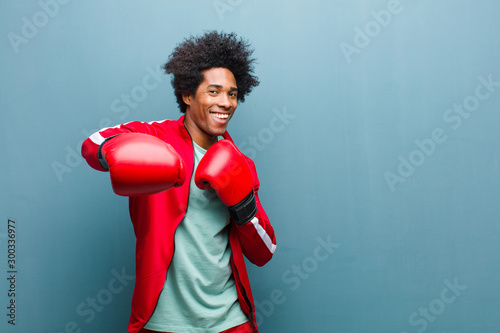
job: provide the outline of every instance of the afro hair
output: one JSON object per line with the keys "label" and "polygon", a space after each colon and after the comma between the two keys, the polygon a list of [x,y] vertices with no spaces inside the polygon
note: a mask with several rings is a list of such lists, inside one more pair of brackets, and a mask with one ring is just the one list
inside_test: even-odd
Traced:
{"label": "afro hair", "polygon": [[187,105],[182,101],[182,95],[187,94],[195,94],[198,87],[204,80],[202,71],[213,68],[226,68],[232,72],[236,80],[238,91],[238,100],[244,102],[246,96],[251,92],[252,88],[257,86],[259,82],[257,77],[253,75],[255,59],[251,58],[253,51],[248,42],[238,37],[233,33],[226,33],[214,31],[210,31],[201,36],[191,36],[176,46],[163,68],[167,74],[174,74],[171,81],[178,104],[182,113],[186,112]]}

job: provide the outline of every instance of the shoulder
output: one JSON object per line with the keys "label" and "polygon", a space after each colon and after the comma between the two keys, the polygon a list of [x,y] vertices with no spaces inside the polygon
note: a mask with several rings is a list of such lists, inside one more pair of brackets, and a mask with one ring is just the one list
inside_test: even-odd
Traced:
{"label": "shoulder", "polygon": [[170,137],[180,136],[182,137],[189,136],[184,126],[183,120],[185,116],[181,116],[178,120],[170,120],[168,119],[156,121],[151,121],[146,123],[154,129],[155,134],[159,137],[166,139]]}

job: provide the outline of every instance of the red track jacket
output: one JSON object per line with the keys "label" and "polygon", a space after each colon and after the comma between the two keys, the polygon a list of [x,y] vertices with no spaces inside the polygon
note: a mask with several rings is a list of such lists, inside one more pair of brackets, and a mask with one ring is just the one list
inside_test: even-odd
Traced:
{"label": "red track jacket", "polygon": [[[129,208],[136,238],[136,279],[132,302],[132,310],[128,328],[130,333],[136,333],[140,331],[152,315],[163,287],[175,247],[174,240],[175,230],[184,217],[188,204],[190,178],[193,176],[194,156],[192,140],[183,123],[184,116],[175,121],[167,120],[149,123],[133,122],[100,130],[85,140],[82,146],[82,155],[93,169],[104,171],[97,160],[97,149],[106,138],[121,133],[137,132],[153,135],[170,144],[184,160],[186,167],[186,180],[183,185],[157,194],[129,197]],[[253,161],[246,158],[253,171],[254,188],[258,211],[256,217],[244,225],[240,226],[231,222],[229,239],[232,251],[231,265],[236,284],[240,306],[256,328],[255,308],[245,265],[243,254],[253,263],[259,266],[266,264],[271,259],[276,247],[274,231],[265,212],[262,207],[258,196],[259,182]],[[226,131],[224,138],[232,140]]]}

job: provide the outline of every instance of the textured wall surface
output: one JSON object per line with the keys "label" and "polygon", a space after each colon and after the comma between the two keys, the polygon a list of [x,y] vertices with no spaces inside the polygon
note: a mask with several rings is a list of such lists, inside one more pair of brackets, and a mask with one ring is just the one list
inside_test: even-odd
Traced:
{"label": "textured wall surface", "polygon": [[134,235],[128,215],[127,199],[113,195],[107,174],[91,170],[79,155],[83,139],[99,128],[135,120],[177,119],[179,115],[169,78],[159,70],[176,44],[186,37],[210,29],[234,32],[250,40],[259,61],[255,71],[262,82],[240,106],[228,129],[241,150],[255,160],[262,185],[261,198],[276,231],[278,246],[273,261],[261,268],[248,265],[261,332],[422,333],[494,333],[499,331],[500,291],[500,205],[499,143],[500,139],[500,1],[361,0],[266,1],[262,0],[118,1],[25,0],[0,2],[1,63],[0,97],[0,331],[31,333],[126,332],[134,281]]}

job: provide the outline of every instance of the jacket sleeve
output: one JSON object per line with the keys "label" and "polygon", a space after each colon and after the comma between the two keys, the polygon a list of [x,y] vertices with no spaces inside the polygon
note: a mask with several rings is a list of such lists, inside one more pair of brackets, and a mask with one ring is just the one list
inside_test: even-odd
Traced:
{"label": "jacket sleeve", "polygon": [[157,136],[159,134],[155,127],[153,123],[147,123],[135,121],[129,123],[123,124],[108,128],[104,128],[93,134],[83,142],[81,151],[82,155],[89,165],[93,168],[100,171],[106,171],[99,163],[97,154],[100,145],[107,139],[113,136],[124,133],[142,133]]}
{"label": "jacket sleeve", "polygon": [[276,240],[273,228],[261,204],[258,193],[260,185],[253,162],[249,159],[247,159],[252,168],[254,176],[254,189],[257,207],[257,214],[252,220],[245,224],[241,225],[233,224],[237,230],[238,235],[243,253],[252,263],[258,266],[262,266],[268,262],[272,257],[276,248]]}

